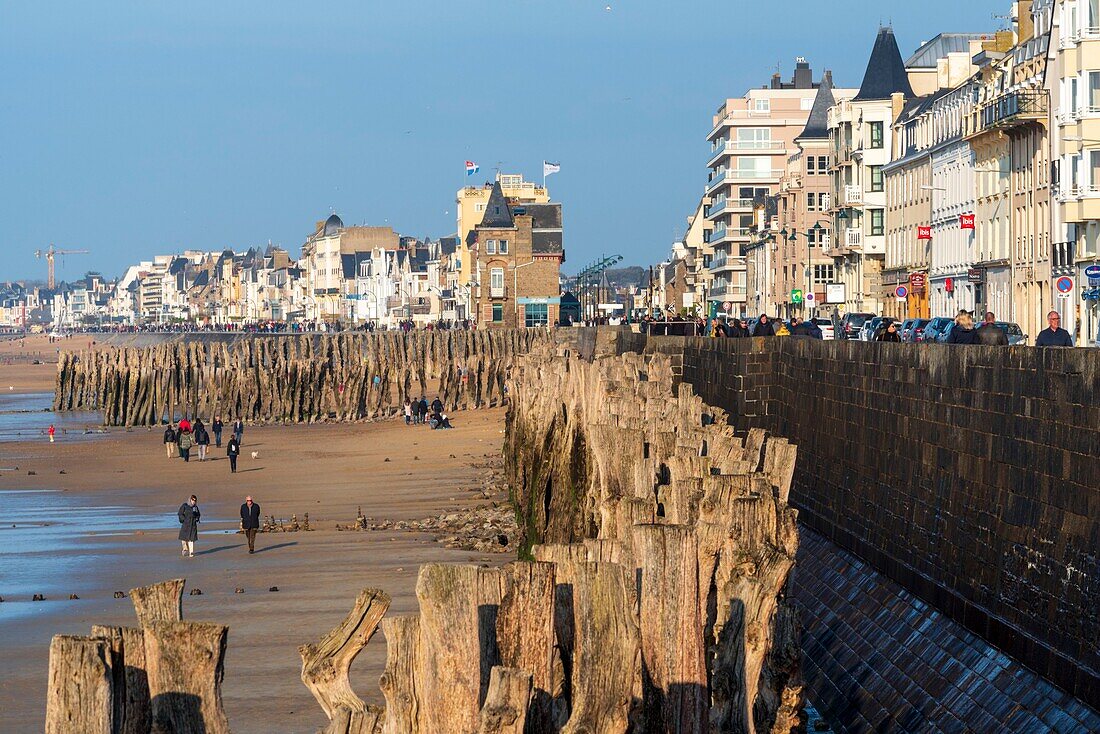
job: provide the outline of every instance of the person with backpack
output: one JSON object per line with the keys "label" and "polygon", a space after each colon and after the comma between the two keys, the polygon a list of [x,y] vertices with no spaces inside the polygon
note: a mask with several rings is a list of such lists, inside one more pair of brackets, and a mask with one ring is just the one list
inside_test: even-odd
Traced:
{"label": "person with backpack", "polygon": [[190,450],[194,444],[194,440],[193,435],[190,431],[181,429],[178,434],[177,444],[181,458],[186,462],[189,462],[189,458]]}
{"label": "person with backpack", "polygon": [[210,440],[209,434],[202,422],[198,421],[196,424],[194,434],[194,441],[198,450],[198,458],[200,462],[206,461],[206,455]]}

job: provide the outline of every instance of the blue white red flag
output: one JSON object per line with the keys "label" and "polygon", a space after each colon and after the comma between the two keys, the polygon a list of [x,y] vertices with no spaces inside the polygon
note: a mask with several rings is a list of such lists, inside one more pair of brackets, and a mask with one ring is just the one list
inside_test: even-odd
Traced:
{"label": "blue white red flag", "polygon": [[477,173],[480,169],[478,165],[474,162],[466,159],[465,164],[466,175],[469,176]]}

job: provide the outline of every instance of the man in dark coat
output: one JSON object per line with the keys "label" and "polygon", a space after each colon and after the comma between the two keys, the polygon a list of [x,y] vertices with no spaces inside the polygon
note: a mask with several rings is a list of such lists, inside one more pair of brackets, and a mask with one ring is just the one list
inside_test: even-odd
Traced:
{"label": "man in dark coat", "polygon": [[213,420],[211,427],[214,433],[216,447],[221,447],[221,437],[223,429],[223,423],[219,416],[216,415]]}
{"label": "man in dark coat", "polygon": [[775,336],[774,324],[769,319],[766,314],[762,314],[752,334],[755,337]]}
{"label": "man in dark coat", "polygon": [[419,422],[422,424],[427,422],[427,418],[429,411],[429,405],[424,395],[419,402]]}
{"label": "man in dark coat", "polygon": [[187,557],[194,557],[194,544],[197,539],[197,529],[201,514],[197,504],[197,499],[196,495],[191,495],[188,502],[181,505],[178,511],[178,518],[181,525],[178,537],[182,545],[182,556]]}
{"label": "man in dark coat", "polygon": [[444,407],[441,401],[437,395],[431,404],[431,411],[435,413],[442,413]]}
{"label": "man in dark coat", "polygon": [[238,440],[235,435],[232,436],[227,444],[227,455],[229,459],[231,467],[231,473],[236,473],[237,469],[237,461],[240,451],[240,445]]}
{"label": "man in dark coat", "polygon": [[194,433],[194,441],[197,448],[199,461],[206,461],[206,454],[210,441],[209,434],[201,421],[196,423]]}
{"label": "man in dark coat", "polygon": [[240,509],[241,521],[241,527],[245,534],[247,539],[250,554],[254,553],[254,545],[256,535],[260,526],[260,508],[258,504],[253,502],[252,498],[249,494]]}
{"label": "man in dark coat", "polygon": [[235,421],[233,425],[233,433],[239,446],[240,442],[241,443],[243,435],[244,427],[243,420],[238,417]]}
{"label": "man in dark coat", "polygon": [[1049,328],[1042,330],[1036,338],[1035,346],[1040,347],[1073,347],[1073,341],[1067,330],[1060,327],[1060,314],[1056,311],[1050,311],[1047,316],[1048,320]]}
{"label": "man in dark coat", "polygon": [[172,459],[174,450],[177,444],[178,436],[172,424],[169,424],[165,430],[163,439],[166,449],[167,457]]}
{"label": "man in dark coat", "polygon": [[994,325],[995,319],[994,312],[986,311],[982,326],[975,330],[974,335],[974,343],[980,345],[1003,346],[1008,346],[1008,341],[1007,334],[1001,329]]}

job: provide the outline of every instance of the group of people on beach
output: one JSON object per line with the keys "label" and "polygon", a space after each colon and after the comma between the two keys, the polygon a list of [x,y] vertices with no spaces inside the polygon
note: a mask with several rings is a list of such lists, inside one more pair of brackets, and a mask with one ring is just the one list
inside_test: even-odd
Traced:
{"label": "group of people on beach", "polygon": [[[178,536],[182,546],[182,557],[194,557],[195,542],[198,538],[198,528],[201,518],[201,512],[196,495],[192,494],[188,500],[181,505],[178,511],[178,519],[181,527]],[[261,526],[260,521],[260,507],[249,494],[240,508],[240,528],[246,536],[249,554],[253,554],[255,550],[255,538]]]}
{"label": "group of people on beach", "polygon": [[[219,416],[215,414],[209,432],[201,419],[197,419],[193,425],[186,417],[175,423],[169,423],[165,430],[163,440],[168,458],[173,458],[176,452],[185,462],[189,462],[191,449],[196,448],[198,461],[206,461],[208,449],[210,445],[210,430],[214,434],[215,448],[221,448],[224,423]],[[232,425],[232,434],[226,445],[226,452],[230,462],[231,473],[237,473],[237,459],[240,453],[244,427],[243,421],[238,417]]]}
{"label": "group of people on beach", "polygon": [[453,428],[447,415],[443,413],[444,405],[437,395],[430,407],[424,395],[419,400],[407,398],[404,403],[404,413],[406,425],[416,425],[427,424],[433,429],[448,429]]}

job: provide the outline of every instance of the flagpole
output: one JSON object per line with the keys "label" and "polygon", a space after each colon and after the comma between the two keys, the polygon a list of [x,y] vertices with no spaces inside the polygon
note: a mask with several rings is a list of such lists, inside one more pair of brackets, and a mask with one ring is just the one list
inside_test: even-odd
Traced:
{"label": "flagpole", "polygon": [[543,163],[543,165],[542,172],[543,170],[542,181],[542,186],[545,191],[546,168],[546,163],[544,159]]}

